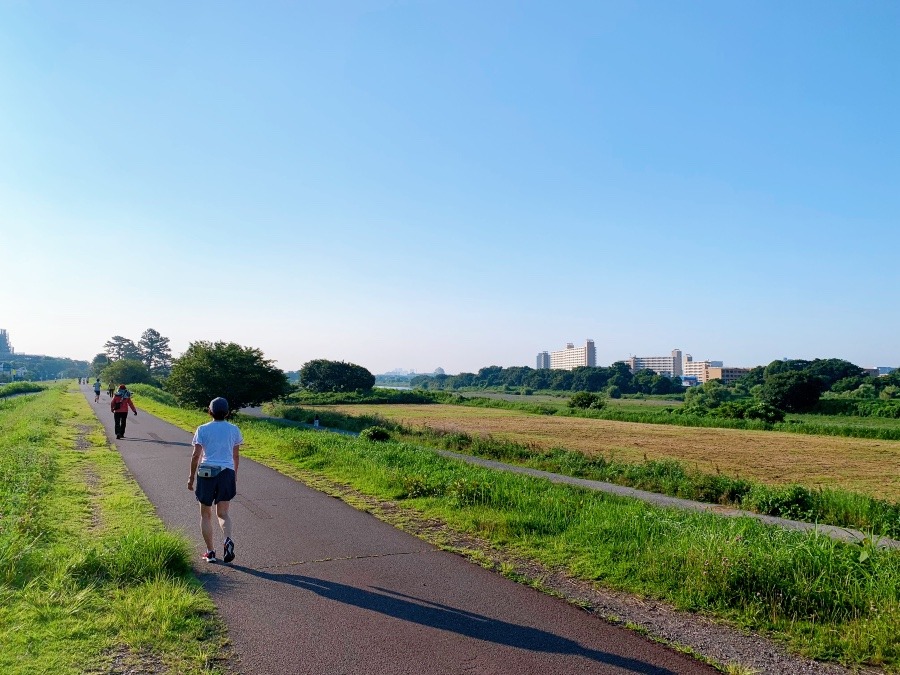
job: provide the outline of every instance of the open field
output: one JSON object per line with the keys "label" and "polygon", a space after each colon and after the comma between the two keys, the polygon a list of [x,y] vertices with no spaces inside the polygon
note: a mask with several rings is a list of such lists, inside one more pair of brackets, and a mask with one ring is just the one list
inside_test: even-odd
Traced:
{"label": "open field", "polygon": [[511,410],[445,405],[353,405],[326,407],[350,415],[376,415],[410,426],[424,426],[443,430],[482,434],[545,448],[562,447],[583,452],[588,455],[613,454],[622,461],[671,458],[694,465],[700,470],[747,478],[769,484],[801,483],[805,485],[840,488],[900,502],[900,441],[891,441],[726,429],[683,427],[568,417],[539,416]]}

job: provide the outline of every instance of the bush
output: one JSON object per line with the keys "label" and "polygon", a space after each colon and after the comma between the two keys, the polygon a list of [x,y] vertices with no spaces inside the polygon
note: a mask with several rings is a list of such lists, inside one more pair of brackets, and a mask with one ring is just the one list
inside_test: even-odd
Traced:
{"label": "bush", "polygon": [[605,404],[604,397],[600,394],[583,391],[575,394],[569,399],[568,404],[569,408],[588,409],[598,410],[603,408]]}
{"label": "bush", "polygon": [[374,442],[382,442],[390,439],[390,432],[382,426],[372,426],[364,429],[359,434],[361,438]]}

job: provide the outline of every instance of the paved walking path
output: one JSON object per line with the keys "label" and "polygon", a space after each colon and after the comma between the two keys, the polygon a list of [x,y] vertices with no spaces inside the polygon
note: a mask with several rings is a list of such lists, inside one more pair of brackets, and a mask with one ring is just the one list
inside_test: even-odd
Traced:
{"label": "paved walking path", "polygon": [[[578,478],[482,458],[446,450],[433,450],[439,454],[472,464],[546,479],[552,482],[569,484],[584,488],[642,500],[659,506],[714,513],[729,517],[747,517],[756,519],[767,524],[800,531],[816,531],[840,541],[859,543],[867,539],[872,539],[871,535],[854,529],[799,521],[766,515],[724,506],[678,498],[601,481]],[[875,537],[874,542],[878,548],[900,549],[900,541],[884,537]],[[241,411],[256,417],[261,417],[288,424],[297,424],[307,427],[311,425],[296,423],[280,418],[265,417],[260,408],[249,408]],[[355,435],[359,434],[342,430],[321,428],[322,430]]]}
{"label": "paved walking path", "polygon": [[238,480],[239,493],[231,508],[235,525],[236,559],[232,565],[202,563],[198,507],[187,487],[192,434],[143,412],[129,416],[125,439],[115,441],[108,397],[103,393],[98,404],[88,386],[81,387],[129,469],[168,528],[184,531],[196,544],[198,575],[216,603],[240,662],[228,671],[250,674],[510,675],[597,674],[713,675],[716,670],[632,632],[611,625],[583,610],[483,569],[454,554],[447,553],[297,481],[242,457]]}

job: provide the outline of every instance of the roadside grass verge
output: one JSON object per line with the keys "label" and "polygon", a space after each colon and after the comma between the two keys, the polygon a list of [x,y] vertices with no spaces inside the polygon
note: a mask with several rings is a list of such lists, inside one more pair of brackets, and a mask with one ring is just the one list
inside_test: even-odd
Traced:
{"label": "roadside grass verge", "polygon": [[191,545],[180,536],[166,532],[136,484],[127,477],[120,455],[108,447],[104,434],[82,394],[68,385],[55,385],[35,396],[0,401],[0,672],[12,674],[108,672],[115,668],[136,668],[140,672],[219,673],[225,638],[211,601],[191,573]]}
{"label": "roadside grass verge", "polygon": [[[823,536],[768,527],[751,518],[734,519],[670,509],[520,475],[476,467],[435,454],[416,445],[391,441],[378,443],[345,436],[293,428],[264,420],[238,419],[246,441],[245,455],[295,477],[312,481],[320,477],[382,500],[392,500],[410,516],[439,520],[454,530],[474,534],[494,545],[608,587],[665,600],[680,608],[700,612],[783,640],[792,650],[810,657],[853,665],[879,666],[900,673],[900,554],[866,545],[848,545]],[[197,412],[172,409],[148,400],[146,410],[190,430],[205,418]]]}
{"label": "roadside grass verge", "polygon": [[812,488],[797,484],[775,486],[717,473],[705,473],[674,459],[646,459],[642,462],[626,462],[602,455],[590,457],[581,452],[558,447],[547,449],[538,446],[457,431],[445,431],[423,427],[411,427],[373,415],[352,416],[338,412],[273,405],[272,414],[296,421],[310,422],[317,413],[324,426],[357,431],[376,425],[390,430],[395,438],[417,444],[440,448],[579,478],[602,481],[701,502],[724,505],[766,515],[857,529],[873,535],[900,539],[900,504],[845,490],[830,488]]}

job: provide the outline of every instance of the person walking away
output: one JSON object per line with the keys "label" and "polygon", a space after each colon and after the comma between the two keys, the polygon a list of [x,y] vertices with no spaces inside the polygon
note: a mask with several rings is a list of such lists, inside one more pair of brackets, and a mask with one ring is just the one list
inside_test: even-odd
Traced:
{"label": "person walking away", "polygon": [[99,402],[101,387],[100,378],[98,377],[94,383],[93,388],[95,395],[95,402]]}
{"label": "person walking away", "polygon": [[114,396],[115,387],[112,381],[108,382],[108,387],[107,392],[110,399]]}
{"label": "person walking away", "polygon": [[200,504],[201,532],[207,551],[201,558],[207,562],[216,562],[212,520],[213,504],[224,537],[223,560],[227,564],[235,558],[232,522],[229,513],[230,502],[236,495],[236,475],[238,470],[240,447],[244,441],[238,427],[225,420],[230,411],[227,400],[218,396],[209,403],[208,411],[214,420],[198,427],[193,438],[193,450],[187,487],[195,493],[196,499]]}
{"label": "person walking away", "polygon": [[313,424],[314,428],[318,429],[320,425],[320,419],[318,414],[316,414],[314,418]]}
{"label": "person walking away", "polygon": [[115,430],[116,439],[124,439],[129,406],[136,416],[137,412],[130,395],[124,384],[120,384],[110,403],[111,410],[114,414]]}

